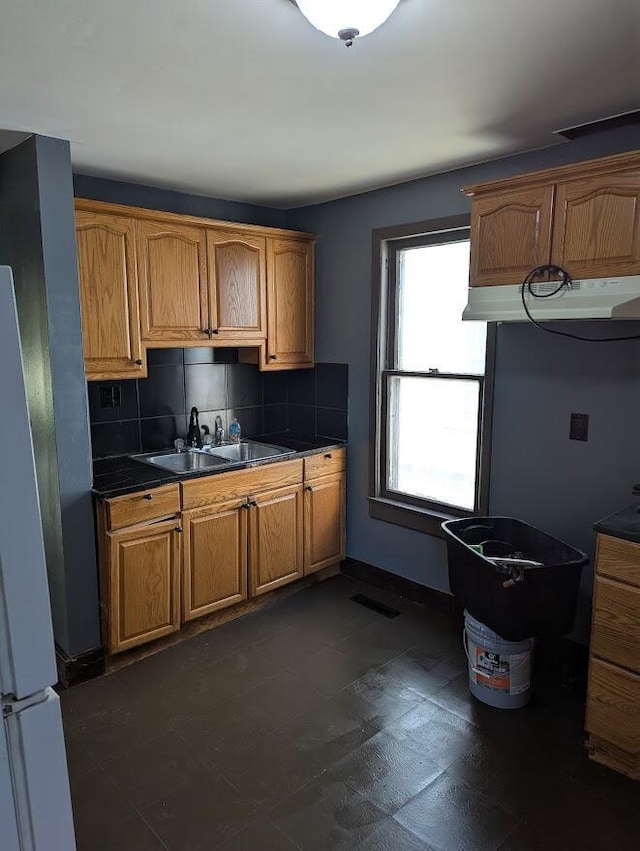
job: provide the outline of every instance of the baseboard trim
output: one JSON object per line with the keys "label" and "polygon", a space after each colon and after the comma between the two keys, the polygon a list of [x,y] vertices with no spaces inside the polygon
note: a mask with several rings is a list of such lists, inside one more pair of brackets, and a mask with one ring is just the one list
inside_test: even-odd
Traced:
{"label": "baseboard trim", "polygon": [[449,612],[457,612],[461,609],[456,603],[452,595],[423,585],[383,569],[353,558],[348,558],[341,564],[341,572],[346,575],[419,604],[437,608]]}
{"label": "baseboard trim", "polygon": [[75,656],[69,656],[56,645],[56,660],[59,684],[65,688],[69,688],[100,676],[105,673],[106,667],[105,656],[103,648],[97,648]]}

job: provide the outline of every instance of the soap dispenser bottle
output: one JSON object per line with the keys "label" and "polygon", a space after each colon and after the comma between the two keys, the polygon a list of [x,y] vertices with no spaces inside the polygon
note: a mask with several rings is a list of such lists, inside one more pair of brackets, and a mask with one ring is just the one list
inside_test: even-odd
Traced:
{"label": "soap dispenser bottle", "polygon": [[232,443],[240,443],[241,437],[241,426],[237,418],[234,418],[229,426],[229,437]]}
{"label": "soap dispenser bottle", "polygon": [[193,407],[191,410],[189,427],[187,435],[187,446],[194,448],[202,448],[202,437],[198,419],[199,413],[197,408]]}

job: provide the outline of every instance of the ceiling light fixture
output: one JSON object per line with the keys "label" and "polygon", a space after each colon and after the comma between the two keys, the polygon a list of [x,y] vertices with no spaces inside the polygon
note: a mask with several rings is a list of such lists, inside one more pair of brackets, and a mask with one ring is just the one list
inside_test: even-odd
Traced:
{"label": "ceiling light fixture", "polygon": [[356,38],[366,36],[382,25],[390,16],[399,4],[400,0],[296,0],[299,9],[315,28],[332,37],[340,39],[345,42],[346,46],[350,47]]}

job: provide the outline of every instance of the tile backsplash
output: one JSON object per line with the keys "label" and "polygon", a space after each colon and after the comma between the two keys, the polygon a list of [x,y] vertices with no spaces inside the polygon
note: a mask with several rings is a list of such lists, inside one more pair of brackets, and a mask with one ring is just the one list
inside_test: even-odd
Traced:
{"label": "tile backsplash", "polygon": [[257,366],[237,363],[237,353],[232,349],[187,348],[148,350],[148,377],[144,379],[88,383],[89,405],[93,458],[101,458],[122,454],[157,451],[171,447],[175,439],[186,435],[191,407],[198,407],[200,426],[206,425],[213,433],[215,416],[220,414],[226,431],[233,417],[237,417],[245,437],[289,431],[304,435],[347,439],[348,369],[347,364],[317,364],[314,369],[273,373],[260,373]]}

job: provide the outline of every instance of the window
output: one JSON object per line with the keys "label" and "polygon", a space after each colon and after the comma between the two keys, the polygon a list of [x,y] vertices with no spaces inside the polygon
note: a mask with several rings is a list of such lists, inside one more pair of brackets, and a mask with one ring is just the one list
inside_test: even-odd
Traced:
{"label": "window", "polygon": [[381,262],[376,281],[378,311],[375,333],[373,439],[371,510],[373,516],[436,533],[444,516],[462,516],[486,510],[489,456],[488,447],[491,400],[494,327],[485,323],[462,322],[461,317],[467,296],[470,248],[468,222],[455,219],[446,228],[439,222],[419,235],[385,237],[384,231],[375,233],[374,244]]}

